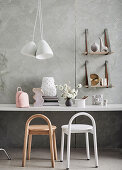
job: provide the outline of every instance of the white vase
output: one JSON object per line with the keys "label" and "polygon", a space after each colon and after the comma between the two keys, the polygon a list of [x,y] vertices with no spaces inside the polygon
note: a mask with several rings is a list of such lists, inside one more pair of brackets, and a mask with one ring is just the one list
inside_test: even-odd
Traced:
{"label": "white vase", "polygon": [[43,77],[42,82],[42,86],[41,87],[43,91],[45,97],[46,96],[56,96],[57,94],[56,86],[55,85],[54,78],[52,77]]}
{"label": "white vase", "polygon": [[99,45],[97,43],[93,43],[91,46],[91,50],[94,52],[99,51]]}

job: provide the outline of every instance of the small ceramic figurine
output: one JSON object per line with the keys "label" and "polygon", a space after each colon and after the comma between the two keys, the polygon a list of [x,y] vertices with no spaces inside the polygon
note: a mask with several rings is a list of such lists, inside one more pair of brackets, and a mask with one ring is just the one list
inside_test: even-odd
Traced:
{"label": "small ceramic figurine", "polygon": [[44,101],[43,97],[41,96],[43,96],[43,92],[41,88],[33,88],[33,91],[35,94],[33,97],[35,101],[34,103],[34,107],[39,107],[43,105]]}
{"label": "small ceramic figurine", "polygon": [[99,49],[99,45],[97,43],[93,43],[91,46],[91,50],[94,52],[98,51]]}

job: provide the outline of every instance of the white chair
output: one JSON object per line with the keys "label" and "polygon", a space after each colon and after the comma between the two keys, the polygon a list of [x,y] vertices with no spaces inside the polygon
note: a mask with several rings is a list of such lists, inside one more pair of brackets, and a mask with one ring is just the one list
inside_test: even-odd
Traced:
{"label": "white chair", "polygon": [[9,155],[6,151],[5,149],[1,148],[0,147],[0,151],[3,151],[7,157],[9,161],[10,160],[11,160],[10,156]]}
{"label": "white chair", "polygon": [[[93,135],[94,148],[95,160],[95,167],[98,167],[98,160],[97,143],[96,128],[96,124],[94,119],[90,114],[83,112],[79,112],[81,113],[78,113],[71,117],[71,118],[68,125],[63,125],[62,128],[61,146],[61,152],[60,159],[61,163],[63,160],[64,144],[64,134],[68,135],[67,136],[67,168],[65,169],[69,169],[70,165],[70,145],[71,137],[71,133],[85,133],[86,141],[86,149],[87,157],[88,161],[90,159],[89,146],[89,138],[88,133],[94,134]],[[92,123],[92,125],[80,124],[72,124],[73,120],[77,117],[79,116],[86,116],[91,119]]]}

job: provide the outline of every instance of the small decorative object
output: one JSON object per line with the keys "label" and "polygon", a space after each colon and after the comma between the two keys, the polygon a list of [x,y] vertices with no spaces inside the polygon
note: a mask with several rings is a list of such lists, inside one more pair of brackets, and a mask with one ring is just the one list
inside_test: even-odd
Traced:
{"label": "small decorative object", "polygon": [[75,106],[79,107],[83,107],[84,109],[85,105],[85,101],[87,100],[83,99],[75,99]]}
{"label": "small decorative object", "polygon": [[41,88],[33,88],[33,91],[35,94],[33,97],[35,101],[34,103],[34,107],[39,107],[43,106],[44,100],[42,96],[43,96],[43,92]]}
{"label": "small decorative object", "polygon": [[92,98],[92,104],[95,105],[103,105],[103,95],[101,94],[99,95],[93,95]]}
{"label": "small decorative object", "polygon": [[93,43],[91,46],[91,50],[94,52],[98,51],[99,49],[99,45],[97,43]]}
{"label": "small decorative object", "polygon": [[95,105],[95,95],[93,95],[92,98],[92,105]]}
{"label": "small decorative object", "polygon": [[27,93],[22,91],[22,88],[20,87],[17,88],[16,97],[16,107],[22,108],[27,107],[29,107],[29,97]]}
{"label": "small decorative object", "polygon": [[105,78],[104,77],[103,82],[104,86],[107,86],[107,79]]}
{"label": "small decorative object", "polygon": [[92,74],[90,75],[91,81],[91,86],[97,86],[95,85],[99,84],[100,79],[98,75],[96,74]]}
{"label": "small decorative object", "polygon": [[43,77],[42,82],[42,86],[41,86],[43,93],[44,91],[44,96],[56,96],[57,94],[56,86],[54,80],[54,78],[52,77]]}
{"label": "small decorative object", "polygon": [[67,106],[72,106],[72,102],[71,98],[69,98],[67,97],[65,104]]}
{"label": "small decorative object", "polygon": [[106,106],[107,108],[108,100],[106,99],[104,99],[104,106]]}
{"label": "small decorative object", "polygon": [[78,89],[82,87],[81,83],[80,85],[79,83],[76,89],[71,89],[71,87],[69,85],[65,84],[64,85],[60,85],[58,86],[60,91],[62,92],[61,97],[62,97],[66,100],[65,105],[67,106],[71,106],[72,104],[71,99],[75,99],[75,98],[78,94]]}
{"label": "small decorative object", "polygon": [[102,38],[98,38],[100,39],[100,52],[104,51],[107,52],[108,52],[108,48],[103,44]]}
{"label": "small decorative object", "polygon": [[100,86],[103,86],[104,85],[104,81],[103,78],[100,78]]}

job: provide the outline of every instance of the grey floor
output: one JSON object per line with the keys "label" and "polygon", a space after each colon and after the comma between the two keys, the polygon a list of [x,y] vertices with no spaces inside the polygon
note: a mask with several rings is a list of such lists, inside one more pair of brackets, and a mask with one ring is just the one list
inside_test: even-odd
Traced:
{"label": "grey floor", "polygon": [[[72,149],[71,152],[71,170],[114,170],[122,170],[122,151],[120,150],[99,150],[99,166],[98,168],[94,168],[94,156],[92,151],[91,154],[91,160],[86,160],[86,156],[85,151],[84,149]],[[50,154],[49,150],[47,149],[32,149],[31,158],[31,160],[26,162],[26,167],[22,168],[21,166],[22,154],[22,150],[20,149],[11,149],[13,150],[9,150],[12,160],[7,160],[5,156],[2,152],[1,150],[0,155],[0,170],[19,170],[17,169],[26,170],[46,170],[51,169]],[[64,158],[64,162],[61,163],[59,160],[59,151],[58,153],[58,161],[57,161],[54,169],[57,170],[64,170],[66,165],[66,153],[65,151]]]}

